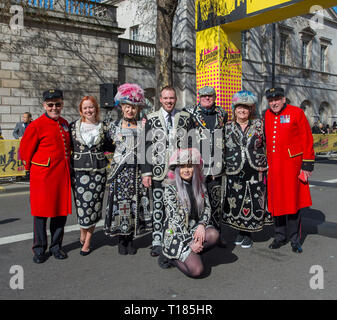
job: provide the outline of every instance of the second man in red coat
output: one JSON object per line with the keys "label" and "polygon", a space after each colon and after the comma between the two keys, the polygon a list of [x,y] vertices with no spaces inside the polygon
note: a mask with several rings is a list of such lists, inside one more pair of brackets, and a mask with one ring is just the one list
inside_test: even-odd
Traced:
{"label": "second man in red coat", "polygon": [[314,164],[315,156],[313,148],[313,139],[310,126],[302,109],[298,107],[286,104],[286,100],[283,88],[272,88],[266,91],[266,97],[268,101],[269,107],[265,114],[265,130],[267,147],[268,173],[268,209],[275,218],[275,235],[274,240],[268,248],[275,249],[279,248],[287,242],[286,232],[288,231],[293,252],[302,253],[302,248],[300,242],[300,234],[301,224],[300,209],[312,205],[308,181],[314,168]]}

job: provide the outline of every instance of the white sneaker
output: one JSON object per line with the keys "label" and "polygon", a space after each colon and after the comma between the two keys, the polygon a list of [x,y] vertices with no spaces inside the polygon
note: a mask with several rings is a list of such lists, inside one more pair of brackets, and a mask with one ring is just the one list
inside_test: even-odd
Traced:
{"label": "white sneaker", "polygon": [[234,243],[236,244],[234,245],[241,245],[244,240],[244,236],[240,234],[238,234]]}
{"label": "white sneaker", "polygon": [[242,241],[241,246],[243,248],[248,248],[252,247],[253,242],[249,236],[244,236],[244,240]]}

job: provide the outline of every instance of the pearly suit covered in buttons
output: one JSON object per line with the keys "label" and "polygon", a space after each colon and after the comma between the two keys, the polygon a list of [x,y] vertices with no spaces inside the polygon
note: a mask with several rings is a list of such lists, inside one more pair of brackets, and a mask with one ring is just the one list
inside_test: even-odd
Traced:
{"label": "pearly suit covered in buttons", "polygon": [[58,120],[54,120],[43,114],[28,126],[21,141],[19,152],[25,166],[25,170],[30,170],[30,194],[31,212],[32,216],[43,217],[53,217],[66,216],[72,212],[71,190],[70,169],[70,154],[71,150],[70,146],[69,125],[67,121],[60,116]]}

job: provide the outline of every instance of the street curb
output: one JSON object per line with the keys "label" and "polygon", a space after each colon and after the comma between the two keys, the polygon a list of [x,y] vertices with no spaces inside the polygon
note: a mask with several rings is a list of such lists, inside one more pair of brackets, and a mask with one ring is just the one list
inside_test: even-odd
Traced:
{"label": "street curb", "polygon": [[0,194],[5,193],[14,193],[19,192],[28,191],[30,190],[30,186],[29,184],[27,185],[14,185],[0,186]]}
{"label": "street curb", "polygon": [[316,220],[308,218],[302,218],[302,222],[304,231],[310,234],[317,234],[323,236],[337,239],[337,223],[333,222],[323,221]]}
{"label": "street curb", "polygon": [[[28,184],[23,184],[17,185],[19,184],[14,184],[12,185],[1,186],[0,184],[0,194],[7,193],[12,193],[28,191],[30,190],[30,185]],[[110,191],[109,190],[110,185],[106,185],[106,191]]]}

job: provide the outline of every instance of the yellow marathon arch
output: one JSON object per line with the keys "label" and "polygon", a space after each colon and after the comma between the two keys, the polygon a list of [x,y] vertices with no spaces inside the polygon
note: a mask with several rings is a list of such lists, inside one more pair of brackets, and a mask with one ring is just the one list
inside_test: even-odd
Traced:
{"label": "yellow marathon arch", "polygon": [[337,0],[196,0],[195,5],[196,17],[195,22],[196,34],[196,50],[197,90],[206,85],[211,85],[217,90],[217,104],[221,106],[231,115],[231,96],[242,88],[242,67],[241,44],[241,31],[256,27],[260,25],[272,23],[292,17],[309,13],[313,13],[312,8],[319,6],[322,8],[329,8],[337,5]]}

